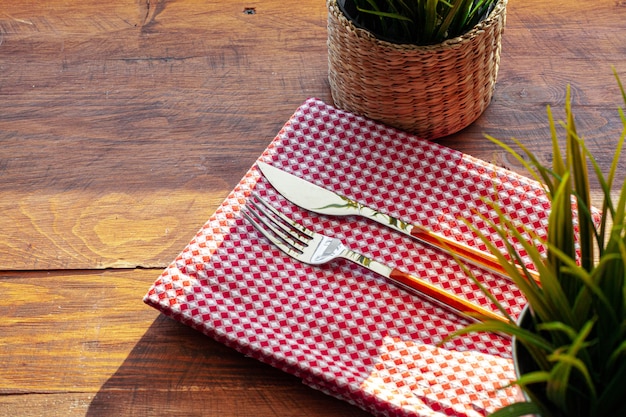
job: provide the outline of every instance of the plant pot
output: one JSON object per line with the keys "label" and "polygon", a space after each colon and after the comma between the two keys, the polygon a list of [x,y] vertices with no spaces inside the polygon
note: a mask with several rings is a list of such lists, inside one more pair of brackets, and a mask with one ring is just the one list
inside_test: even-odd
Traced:
{"label": "plant pot", "polygon": [[[327,0],[328,22],[329,81],[335,106],[415,134],[425,139],[433,139],[454,133],[473,123],[484,111],[491,101],[499,67],[501,48],[501,39],[505,24],[507,0],[500,0],[489,15],[467,33],[436,45],[420,46],[409,44],[399,44],[380,39],[368,31],[355,25],[346,15],[336,0]],[[350,6],[352,0],[340,0],[343,5]]]}
{"label": "plant pot", "polygon": [[[515,336],[512,339],[512,353],[515,369],[517,379],[522,375],[537,370],[537,366],[533,362],[529,352],[519,341]],[[518,317],[517,324],[520,327],[528,330],[532,322],[531,312],[529,303],[523,309]]]}
{"label": "plant pot", "polygon": [[[512,337],[512,353],[516,377],[518,378],[527,373],[539,370],[538,366],[534,362],[528,350],[520,343],[516,337]],[[545,395],[545,383],[531,388],[530,396],[526,391],[523,391],[523,395],[526,401],[531,401],[535,398],[539,399],[542,403],[547,404],[548,402]],[[531,327],[532,321],[530,306],[528,303],[523,309],[518,319],[517,324],[520,328],[528,329]],[[528,416],[531,417],[542,417],[539,415],[534,416]]]}

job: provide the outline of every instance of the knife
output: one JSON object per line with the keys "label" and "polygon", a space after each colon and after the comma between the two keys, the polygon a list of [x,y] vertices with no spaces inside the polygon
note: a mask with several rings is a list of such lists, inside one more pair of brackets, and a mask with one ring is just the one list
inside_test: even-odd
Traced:
{"label": "knife", "polygon": [[[458,258],[510,279],[506,271],[495,256],[490,253],[479,250],[429,230],[422,226],[408,223],[378,211],[349,198],[311,183],[264,162],[258,160],[257,164],[262,173],[274,188],[289,201],[300,207],[319,214],[335,216],[344,216],[355,215],[365,217],[414,238],[421,242],[448,253],[453,252]],[[539,282],[538,274],[534,271],[528,271],[535,281]],[[526,275],[522,268],[517,266],[521,273]]]}

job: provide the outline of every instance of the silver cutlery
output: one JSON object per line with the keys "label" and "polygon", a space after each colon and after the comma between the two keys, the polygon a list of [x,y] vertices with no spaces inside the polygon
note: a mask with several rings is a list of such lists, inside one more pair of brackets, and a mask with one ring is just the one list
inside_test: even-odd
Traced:
{"label": "silver cutlery", "polygon": [[243,216],[264,236],[285,253],[295,259],[306,264],[317,265],[326,263],[339,258],[343,258],[356,263],[386,278],[405,289],[417,293],[440,306],[474,321],[489,319],[507,322],[504,317],[458,296],[441,289],[431,283],[369,258],[346,247],[339,239],[330,237],[314,232],[292,220],[265,201],[257,193],[252,193],[242,211]]}
{"label": "silver cutlery", "polygon": [[[482,251],[429,230],[423,226],[408,223],[373,209],[351,199],[311,183],[264,162],[258,161],[257,165],[265,177],[278,192],[295,205],[319,214],[342,216],[356,215],[365,217],[416,239],[446,253],[452,253],[463,260],[510,279],[508,275],[496,257],[490,253]],[[518,267],[521,273],[525,275],[526,271],[538,282],[538,275],[535,271],[531,271]]]}

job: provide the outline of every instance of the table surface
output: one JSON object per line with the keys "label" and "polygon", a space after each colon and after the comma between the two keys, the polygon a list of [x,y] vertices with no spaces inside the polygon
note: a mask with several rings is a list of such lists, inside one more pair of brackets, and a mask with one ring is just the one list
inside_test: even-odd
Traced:
{"label": "table surface", "polygon": [[[333,104],[327,79],[326,10],[323,0],[304,0],[294,3],[275,0],[238,2],[185,0],[96,1],[92,0],[4,0],[0,14],[0,415],[25,416],[195,415],[250,416],[363,416],[364,411],[302,385],[298,379],[242,355],[164,316],[142,303],[143,294],[225,198],[295,110],[309,96]],[[516,136],[548,162],[551,156],[545,105],[552,105],[557,118],[562,117],[566,86],[570,84],[579,130],[606,171],[622,128],[617,107],[623,104],[611,66],[626,80],[626,2],[619,0],[510,0],[499,77],[491,105],[477,122],[462,132],[436,142],[522,173],[521,165],[483,138],[485,133],[505,140]],[[619,165],[618,178],[626,177],[626,165]]]}

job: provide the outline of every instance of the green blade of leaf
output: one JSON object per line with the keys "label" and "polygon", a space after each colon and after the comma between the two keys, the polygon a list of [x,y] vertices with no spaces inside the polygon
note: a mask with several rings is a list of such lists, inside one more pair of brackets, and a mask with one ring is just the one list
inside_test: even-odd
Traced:
{"label": "green blade of leaf", "polygon": [[511,404],[500,409],[491,414],[490,413],[490,417],[517,417],[533,415],[538,415],[542,410],[535,404],[531,402],[519,402],[517,403]]}

